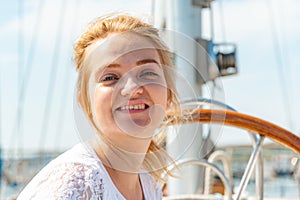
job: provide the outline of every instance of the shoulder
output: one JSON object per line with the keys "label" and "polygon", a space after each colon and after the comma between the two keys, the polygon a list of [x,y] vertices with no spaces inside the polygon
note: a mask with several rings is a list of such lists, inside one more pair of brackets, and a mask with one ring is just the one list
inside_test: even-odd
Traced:
{"label": "shoulder", "polygon": [[93,163],[97,161],[98,160],[91,147],[86,144],[82,143],[79,143],[59,156],[50,163],[54,163],[52,162],[58,163],[62,162],[65,163],[72,162]]}
{"label": "shoulder", "polygon": [[39,172],[20,194],[18,199],[76,199],[80,198],[87,199],[96,199],[103,194],[103,181],[102,176],[103,172],[99,164],[100,161],[93,156],[83,145],[77,145],[52,161],[44,168]]}

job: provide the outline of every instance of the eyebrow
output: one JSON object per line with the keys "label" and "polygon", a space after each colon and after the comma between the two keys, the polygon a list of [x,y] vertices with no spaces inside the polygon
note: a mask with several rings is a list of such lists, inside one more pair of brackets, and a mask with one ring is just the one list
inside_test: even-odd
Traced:
{"label": "eyebrow", "polygon": [[155,63],[159,65],[161,64],[157,63],[159,62],[154,59],[142,59],[144,60],[140,60],[136,62],[136,65],[141,65],[149,63]]}
{"label": "eyebrow", "polygon": [[118,64],[110,63],[112,64],[104,65],[103,67],[99,67],[96,71],[95,74],[97,78],[101,72],[108,68],[118,68],[121,66]]}
{"label": "eyebrow", "polygon": [[[141,59],[143,60],[138,60],[136,63],[137,66],[150,63],[154,63],[160,65],[159,62],[154,59]],[[115,63],[110,63],[112,64],[105,65],[104,68],[116,68],[120,67],[120,65]]]}
{"label": "eyebrow", "polygon": [[[137,66],[150,63],[154,63],[160,66],[159,62],[154,59],[141,59],[143,60],[138,60],[136,63]],[[96,74],[97,77],[101,71],[108,68],[119,68],[120,66],[120,65],[115,63],[111,63],[111,64],[106,65],[102,68],[100,68],[96,71],[95,75]]]}
{"label": "eyebrow", "polygon": [[[138,60],[136,63],[136,65],[141,65],[151,63],[155,63],[159,65],[160,65],[159,62],[154,59],[141,59],[143,60]],[[108,65],[104,67],[107,68],[117,68],[121,66],[118,64],[110,63],[112,64],[108,64]]]}

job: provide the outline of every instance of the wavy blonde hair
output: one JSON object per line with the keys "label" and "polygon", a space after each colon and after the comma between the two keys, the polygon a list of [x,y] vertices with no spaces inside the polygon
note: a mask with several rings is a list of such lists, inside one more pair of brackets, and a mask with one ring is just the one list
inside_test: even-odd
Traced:
{"label": "wavy blonde hair", "polygon": [[[86,65],[83,64],[85,60],[87,47],[97,41],[105,38],[111,33],[120,33],[129,31],[148,39],[155,47],[160,57],[168,89],[168,100],[172,114],[179,114],[180,110],[178,100],[176,96],[176,91],[174,82],[168,69],[173,67],[173,61],[172,54],[159,36],[158,30],[151,25],[135,17],[125,14],[110,14],[112,15],[103,16],[98,18],[90,24],[84,34],[79,37],[74,48],[75,53],[74,58],[76,65],[76,69],[78,73],[77,87],[78,91],[78,96],[81,100],[81,105],[89,120],[95,128],[99,131],[96,126],[95,122],[93,120],[91,112],[91,107],[88,90],[88,82],[90,73]],[[142,165],[142,168],[148,171],[156,180],[165,181],[161,176],[165,174],[171,174],[167,168],[173,161],[164,149],[165,143],[165,135],[164,127],[166,127],[170,121],[174,121],[174,118],[166,117],[161,127],[160,132],[153,137]]]}

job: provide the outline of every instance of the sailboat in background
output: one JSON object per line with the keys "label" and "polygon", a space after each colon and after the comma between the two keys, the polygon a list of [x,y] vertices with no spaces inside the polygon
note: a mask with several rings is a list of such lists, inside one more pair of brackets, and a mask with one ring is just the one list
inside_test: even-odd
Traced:
{"label": "sailboat in background", "polygon": [[[89,16],[97,16],[104,3],[95,5],[95,13],[85,8],[85,4],[96,4],[96,2],[71,1],[60,1],[55,5],[58,12],[49,17],[46,8],[50,2],[41,0],[35,7],[37,11],[34,20],[30,22],[23,18],[26,6],[24,1],[18,1],[18,57],[16,77],[17,81],[12,85],[11,91],[3,90],[4,86],[0,85],[0,136],[2,142],[4,137],[4,118],[11,119],[13,128],[12,135],[8,145],[1,143],[6,146],[0,155],[1,182],[0,198],[6,198],[11,195],[15,196],[22,188],[41,168],[71,145],[77,143],[79,139],[70,140],[70,135],[76,135],[72,114],[72,109],[67,102],[73,102],[73,89],[76,77],[75,70],[71,71],[72,62],[62,58],[70,58],[70,50],[64,46],[72,47],[72,42],[79,31],[78,24],[87,24],[82,22],[82,13]],[[239,139],[232,145],[220,145],[213,141],[214,148],[207,144],[208,149],[219,153],[217,156],[211,152],[205,155],[209,163],[202,160],[179,160],[179,165],[191,164],[205,166],[212,169],[220,176],[214,176],[208,172],[198,178],[168,183],[168,199],[182,194],[181,198],[188,198],[187,194],[194,195],[200,198],[209,197],[201,195],[215,194],[208,196],[213,199],[219,198],[218,193],[227,194],[241,195],[237,198],[251,198],[255,196],[259,199],[275,196],[297,198],[300,194],[300,187],[299,154],[272,142],[262,145],[264,137],[274,139],[276,135],[264,133],[249,137],[239,131],[224,128],[225,133],[220,140],[232,133],[229,137],[241,136],[253,140],[254,148],[251,141],[245,144]],[[207,115],[221,114],[214,108],[225,110],[226,116],[222,119],[244,119],[245,115],[237,112],[232,107],[225,104],[223,100],[218,97],[218,92],[222,94],[222,86],[218,80],[222,79],[229,80],[238,79],[237,57],[239,44],[227,43],[226,40],[215,42],[217,33],[213,18],[216,13],[211,0],[193,0],[189,1],[169,0],[150,0],[146,2],[152,10],[156,27],[169,29],[183,33],[193,39],[205,49],[207,54],[197,52],[192,48],[185,52],[180,51],[187,43],[177,45],[179,41],[171,45],[181,57],[180,53],[194,55],[192,63],[197,66],[201,63],[201,77],[189,73],[200,93],[199,98],[186,100],[183,104],[188,108],[192,105]],[[16,115],[12,117],[4,106],[9,100],[2,97],[9,96],[16,96]],[[202,147],[204,142],[208,142],[214,128],[208,128],[206,134],[205,127],[199,135],[200,139],[197,145]],[[45,41],[41,41],[41,34],[46,34],[42,28],[49,25],[55,30],[54,35],[50,35]],[[294,141],[283,142],[284,138],[279,138],[279,143],[287,145],[297,152],[300,148],[291,146],[299,141],[299,137],[294,137]],[[32,31],[31,40],[24,41],[25,30],[28,24]],[[256,175],[252,175],[254,160],[248,162],[248,157],[259,160]],[[204,37],[204,24],[206,20],[210,21],[209,26],[210,37]],[[47,51],[52,50],[52,56],[38,49],[42,42],[48,47]],[[48,18],[55,18],[57,22],[54,26],[42,21]],[[289,119],[292,115],[288,103],[284,109]],[[230,168],[232,172],[218,172],[219,168]],[[216,185],[222,181],[220,189],[205,186]],[[274,180],[286,184],[275,187]],[[236,187],[228,193],[228,183]],[[195,170],[195,174],[203,172],[203,167]],[[243,125],[233,125],[239,128],[245,128],[248,122]],[[280,129],[279,133],[285,133],[292,138],[291,134]],[[213,117],[208,117],[211,123],[216,122]],[[7,80],[1,71],[1,80]],[[282,91],[286,90],[284,77]],[[265,170],[261,169],[263,157]],[[261,147],[264,151],[263,156],[259,152]],[[218,30],[225,26],[223,21]],[[194,117],[196,121],[205,120]],[[214,2],[221,4],[226,2],[218,1]],[[257,180],[260,184],[255,184],[253,180]],[[186,171],[194,173],[190,168]],[[109,10],[112,6],[107,4]],[[181,150],[179,145],[176,150]],[[280,155],[276,158],[273,154]],[[284,91],[285,96],[290,97]],[[10,110],[14,106],[8,106]],[[13,150],[7,150],[9,146]],[[246,188],[248,181],[250,186]],[[24,52],[25,46],[28,51]],[[19,91],[14,94],[13,90]],[[209,112],[201,109],[211,110]],[[264,183],[265,189],[261,187]],[[264,125],[271,125],[266,122]],[[227,99],[230,103],[232,99]]]}

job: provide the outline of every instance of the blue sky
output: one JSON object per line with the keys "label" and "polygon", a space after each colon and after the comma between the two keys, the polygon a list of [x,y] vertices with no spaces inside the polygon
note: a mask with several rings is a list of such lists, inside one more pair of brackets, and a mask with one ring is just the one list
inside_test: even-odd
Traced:
{"label": "blue sky", "polygon": [[[144,18],[148,18],[152,8],[151,0],[131,0],[127,1],[121,0],[106,1],[102,0],[68,0],[64,1],[56,0],[43,0],[42,11],[39,15],[39,1],[33,0],[23,2],[23,13],[19,14],[18,9],[20,2],[15,0],[7,1],[2,0],[0,10],[1,14],[0,23],[0,45],[1,123],[1,130],[0,143],[5,148],[14,148],[18,146],[26,148],[38,148],[42,145],[46,148],[52,148],[57,147],[63,149],[70,146],[78,141],[72,115],[72,104],[76,75],[72,59],[72,48],[75,40],[84,29],[89,21],[102,14],[113,11],[126,11],[135,13]],[[299,24],[300,12],[300,2],[296,0],[223,0],[213,2],[215,42],[233,42],[237,44],[238,50],[238,58],[239,74],[232,76],[224,77],[220,79],[224,88],[225,102],[240,111],[273,122],[294,132],[300,132],[299,118],[300,108],[299,102],[300,96],[299,92],[300,82],[298,76],[300,72],[300,36],[300,28]],[[24,104],[24,115],[20,133],[16,129],[19,82],[24,75],[28,80],[28,82]],[[51,81],[52,95],[46,108],[47,96],[51,73],[58,75]],[[203,36],[209,37],[210,35],[208,19],[204,18]],[[220,139],[220,143],[231,144],[225,139],[229,137],[224,133]],[[24,73],[24,67],[26,63],[31,63],[31,73],[29,74],[28,64]],[[237,134],[234,138],[239,141],[246,136]],[[29,53],[32,46],[34,50],[34,56]],[[41,128],[46,123],[47,130]],[[39,27],[35,31],[35,24]],[[23,42],[19,43],[20,36]],[[27,59],[31,56],[31,61]]]}

